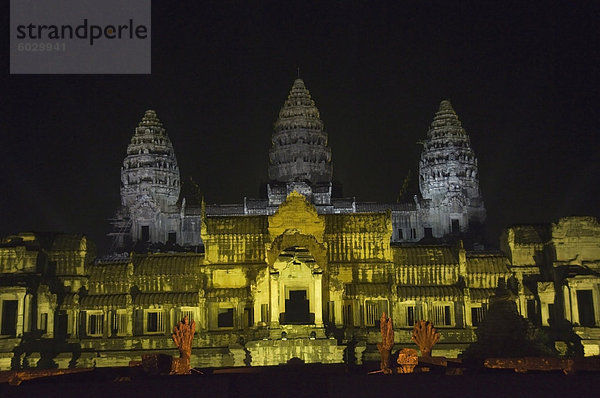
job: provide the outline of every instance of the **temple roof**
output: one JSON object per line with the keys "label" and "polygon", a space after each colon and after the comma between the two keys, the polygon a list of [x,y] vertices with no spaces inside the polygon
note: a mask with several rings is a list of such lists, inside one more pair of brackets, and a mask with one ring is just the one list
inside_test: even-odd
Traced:
{"label": "temple roof", "polygon": [[443,130],[445,132],[450,130],[452,133],[465,135],[466,134],[458,117],[449,100],[443,100],[440,104],[439,108],[435,115],[430,127],[428,135],[429,137],[436,136],[432,133]]}
{"label": "temple roof", "polygon": [[101,282],[114,281],[127,281],[129,276],[133,275],[133,267],[129,261],[124,262],[119,262],[101,263],[93,265],[89,267],[90,281],[97,281]]}
{"label": "temple roof", "polygon": [[133,300],[133,303],[138,306],[161,305],[166,304],[176,306],[199,306],[199,294],[196,292],[192,293],[186,292],[163,292],[159,293],[143,293],[137,294]]}
{"label": "temple roof", "polygon": [[279,113],[278,119],[275,123],[275,129],[285,126],[294,120],[306,125],[303,127],[308,127],[307,120],[308,119],[322,127],[322,123],[320,119],[320,115],[315,103],[312,99],[309,91],[306,87],[303,80],[299,78],[294,81],[293,85],[285,102]]}
{"label": "temple roof", "polygon": [[190,274],[194,274],[204,261],[204,255],[195,253],[157,253],[153,254],[134,255],[133,260],[136,275]]}
{"label": "temple roof", "polygon": [[353,283],[349,284],[344,284],[344,295],[347,297],[359,297],[359,296],[375,298],[376,297],[389,297],[391,294],[391,286],[387,283]]}
{"label": "temple roof", "polygon": [[508,267],[510,264],[508,258],[501,254],[483,254],[467,253],[466,259],[467,261],[467,273],[487,273],[506,274],[510,274]]}
{"label": "temple roof", "polygon": [[398,286],[397,291],[398,298],[403,299],[410,299],[417,300],[425,298],[432,298],[440,300],[453,301],[462,299],[463,293],[461,289],[455,286],[441,286]]}
{"label": "temple roof", "polygon": [[433,265],[456,264],[459,262],[457,253],[449,246],[393,246],[394,254],[394,262],[399,265]]}
{"label": "temple roof", "polygon": [[141,127],[162,127],[162,124],[159,119],[155,111],[153,110],[146,110],[143,117],[138,126]]}
{"label": "temple roof", "polygon": [[471,300],[475,300],[476,301],[481,300],[485,300],[489,299],[489,297],[495,294],[495,289],[493,288],[470,288],[469,291]]}
{"label": "temple roof", "polygon": [[542,244],[547,242],[550,238],[550,229],[548,225],[541,224],[539,225],[519,225],[510,227],[514,233],[514,244]]}
{"label": "temple roof", "polygon": [[88,309],[98,309],[108,307],[119,308],[123,308],[131,304],[132,302],[131,296],[128,294],[103,294],[99,295],[89,295],[84,297],[80,299],[81,308]]}

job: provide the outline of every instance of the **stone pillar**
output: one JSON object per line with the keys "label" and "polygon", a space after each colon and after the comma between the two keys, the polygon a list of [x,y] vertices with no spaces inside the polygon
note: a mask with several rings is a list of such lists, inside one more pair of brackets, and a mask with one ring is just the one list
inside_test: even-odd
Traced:
{"label": "stone pillar", "polygon": [[271,312],[270,316],[271,320],[270,325],[271,328],[279,328],[279,273],[273,272],[270,275],[270,302]]}
{"label": "stone pillar", "polygon": [[595,326],[599,326],[600,324],[600,304],[599,306],[600,300],[599,302],[600,296],[600,287],[598,284],[594,284],[592,288],[593,305],[594,309]]}
{"label": "stone pillar", "polygon": [[24,323],[26,318],[25,307],[25,295],[24,293],[22,294],[18,294],[17,317],[17,324],[16,331],[17,337],[19,337],[23,335],[24,331]]}
{"label": "stone pillar", "polygon": [[111,312],[113,311],[108,310],[104,310],[103,313],[103,337],[105,338],[110,337],[111,333],[111,329],[112,325],[111,326],[112,321]]}
{"label": "stone pillar", "polygon": [[199,319],[196,326],[197,330],[207,330],[209,322],[208,317],[207,305],[206,300],[205,298],[201,298],[199,301]]}
{"label": "stone pillar", "polygon": [[[542,326],[549,326],[548,322],[550,315],[548,309],[548,304],[554,304],[555,293],[554,286],[552,282],[537,282],[538,290],[538,295],[540,299],[540,307]],[[577,322],[578,320],[578,316],[576,312],[574,307],[573,317],[577,316]],[[573,290],[571,293],[573,294]]]}
{"label": "stone pillar", "polygon": [[579,319],[579,313],[577,297],[576,290],[573,286],[569,289],[570,291],[571,315],[572,321],[571,321],[574,325],[575,323],[579,324],[580,320]]}
{"label": "stone pillar", "polygon": [[24,316],[23,329],[23,333],[32,331],[31,330],[31,320],[32,312],[31,301],[32,295],[28,293],[28,294],[25,295],[24,302]]}
{"label": "stone pillar", "polygon": [[334,301],[335,315],[335,323],[336,327],[343,327],[343,312],[342,305],[343,303],[341,299],[340,300],[336,300]]}
{"label": "stone pillar", "polygon": [[469,288],[465,288],[463,289],[464,299],[462,305],[463,305],[463,309],[464,315],[463,313],[464,326],[473,326],[471,307],[470,293],[470,289]]}
{"label": "stone pillar", "polygon": [[314,292],[315,306],[314,304],[315,312],[315,324],[318,328],[323,326],[322,310],[323,299],[322,301],[322,273],[313,273],[314,285]]}
{"label": "stone pillar", "polygon": [[564,318],[570,322],[572,322],[572,316],[573,310],[571,305],[571,301],[570,290],[568,286],[564,285],[562,287],[563,291],[564,307]]}

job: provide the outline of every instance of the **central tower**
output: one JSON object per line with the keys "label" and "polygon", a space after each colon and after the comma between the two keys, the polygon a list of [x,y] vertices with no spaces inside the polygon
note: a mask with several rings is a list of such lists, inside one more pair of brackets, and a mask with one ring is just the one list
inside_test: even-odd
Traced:
{"label": "central tower", "polygon": [[454,234],[471,230],[474,225],[483,223],[486,217],[484,205],[479,186],[478,163],[470,144],[470,140],[449,100],[445,100],[440,103],[439,110],[435,115],[427,134],[427,139],[423,141],[423,149],[419,166],[419,183],[424,206],[428,211],[429,216],[425,218],[425,228],[432,228],[433,236],[440,237],[449,233]]}
{"label": "central tower", "polygon": [[274,124],[268,174],[271,181],[268,187],[269,201],[272,206],[283,202],[289,193],[295,190],[303,194],[312,202],[319,204],[329,204],[331,196],[331,185],[332,173],[331,150],[327,145],[328,137],[318,110],[307,89],[302,79],[298,78],[294,82],[289,94],[280,111],[278,118]]}

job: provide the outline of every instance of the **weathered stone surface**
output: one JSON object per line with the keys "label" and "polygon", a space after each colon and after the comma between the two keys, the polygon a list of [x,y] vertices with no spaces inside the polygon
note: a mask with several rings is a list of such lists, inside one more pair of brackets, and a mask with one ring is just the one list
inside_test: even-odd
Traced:
{"label": "weathered stone surface", "polygon": [[269,366],[285,364],[292,358],[298,358],[305,363],[343,363],[344,347],[338,345],[336,340],[332,339],[322,339],[298,338],[296,339],[280,340],[262,340],[250,341],[246,343],[246,347],[249,351],[252,361],[252,366]]}

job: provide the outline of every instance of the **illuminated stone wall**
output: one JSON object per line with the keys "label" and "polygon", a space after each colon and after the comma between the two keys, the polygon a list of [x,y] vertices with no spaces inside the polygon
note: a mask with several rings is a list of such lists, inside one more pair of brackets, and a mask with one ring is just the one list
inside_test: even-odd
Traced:
{"label": "illuminated stone wall", "polygon": [[[66,339],[79,347],[76,351],[59,353],[53,360],[61,368],[75,360],[77,366],[124,366],[148,352],[178,354],[169,337],[173,325],[185,315],[197,322],[197,333],[193,343],[192,366],[278,365],[296,357],[306,362],[336,363],[343,360],[343,352],[350,346],[358,363],[379,359],[375,345],[379,340],[378,319],[385,310],[395,321],[396,348],[411,346],[410,334],[414,323],[423,318],[433,321],[442,337],[433,354],[456,356],[476,339],[474,332],[483,318],[495,287],[504,284],[515,293],[518,311],[538,325],[553,327],[564,321],[571,322],[587,356],[598,353],[599,309],[600,259],[596,258],[598,224],[594,218],[566,218],[551,226],[514,226],[503,233],[501,246],[506,253],[469,252],[460,245],[391,245],[392,221],[391,213],[319,214],[302,194],[292,193],[273,215],[267,216],[221,217],[203,216],[202,231],[206,252],[127,254],[96,259],[93,245],[84,236],[23,234],[5,239],[0,248],[4,273],[0,277],[1,322],[5,331],[0,367],[7,369],[13,364],[34,367],[42,356],[41,350],[14,357],[20,345],[37,341],[59,347]],[[293,295],[302,292],[300,314]],[[557,254],[558,249],[570,256]]]}
{"label": "illuminated stone wall", "polygon": [[565,321],[572,325],[582,344],[586,355],[598,355],[600,344],[598,337],[598,329],[600,325],[600,229],[597,218],[592,217],[565,217],[552,224],[514,226],[504,231],[500,239],[500,246],[510,259],[519,290],[518,304],[522,313],[541,324],[547,326],[565,326]]}

